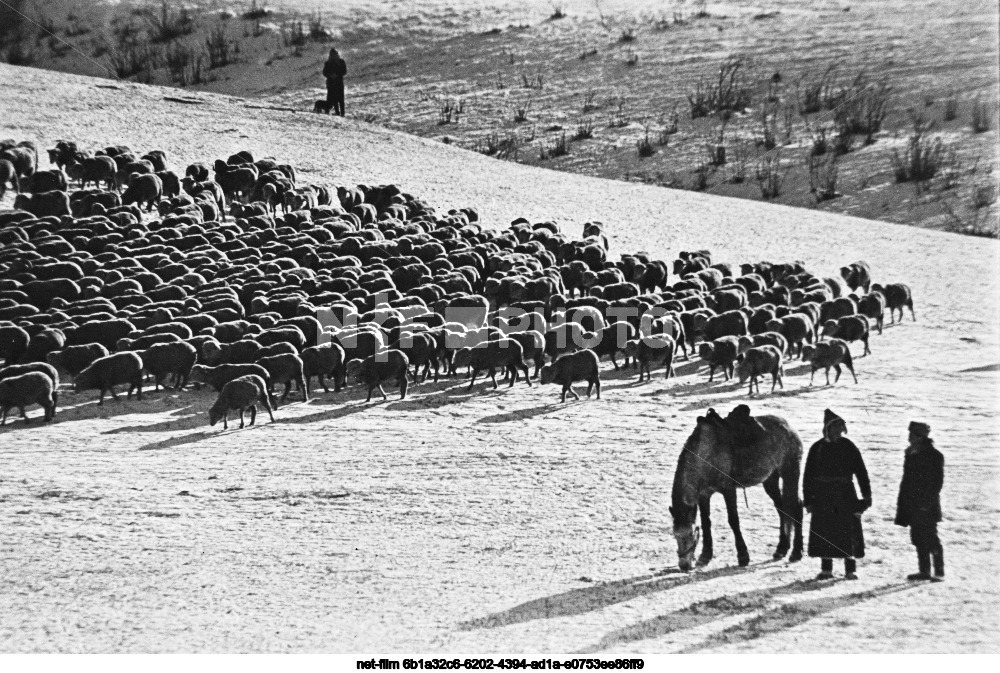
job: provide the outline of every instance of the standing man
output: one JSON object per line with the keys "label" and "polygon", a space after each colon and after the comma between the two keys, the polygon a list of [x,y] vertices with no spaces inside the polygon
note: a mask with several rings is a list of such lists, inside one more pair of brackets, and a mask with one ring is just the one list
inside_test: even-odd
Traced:
{"label": "standing man", "polygon": [[344,77],[347,71],[345,62],[340,56],[336,49],[332,48],[323,69],[323,74],[327,82],[327,105],[333,109],[334,114],[344,117]]}
{"label": "standing man", "polygon": [[[810,447],[803,476],[803,503],[811,515],[808,556],[821,558],[821,572],[816,579],[829,579],[833,577],[833,558],[844,558],[845,579],[856,580],[856,558],[864,558],[865,552],[861,514],[872,505],[871,488],[868,474],[860,451],[850,440],[843,436],[847,432],[846,421],[827,408],[824,414],[823,438]],[[863,498],[858,500],[854,486],[856,476]]]}
{"label": "standing man", "polygon": [[[905,454],[903,475],[899,491],[895,521],[897,525],[910,528],[911,541],[917,549],[919,571],[908,576],[908,580],[944,581],[943,549],[937,533],[937,525],[942,519],[940,496],[944,473],[944,459],[929,437],[930,428],[926,423],[912,421],[909,425],[909,444]],[[930,574],[932,557],[935,575]]]}

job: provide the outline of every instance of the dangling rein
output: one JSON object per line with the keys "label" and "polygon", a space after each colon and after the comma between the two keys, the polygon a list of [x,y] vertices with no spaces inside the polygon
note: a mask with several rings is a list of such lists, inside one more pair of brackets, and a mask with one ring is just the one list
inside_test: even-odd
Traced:
{"label": "dangling rein", "polygon": [[694,527],[694,539],[692,545],[688,548],[682,551],[678,551],[678,556],[683,557],[689,554],[693,554],[697,547],[700,541],[700,527]]}

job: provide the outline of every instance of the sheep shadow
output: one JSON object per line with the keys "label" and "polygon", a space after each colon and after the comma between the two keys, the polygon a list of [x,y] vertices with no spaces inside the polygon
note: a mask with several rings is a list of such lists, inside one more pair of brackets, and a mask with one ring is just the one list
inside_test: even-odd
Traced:
{"label": "sheep shadow", "polygon": [[651,397],[657,397],[666,395],[671,397],[680,398],[733,392],[742,388],[744,384],[740,384],[734,378],[729,381],[705,381],[690,383],[652,391],[641,395]]}
{"label": "sheep shadow", "polygon": [[[504,413],[487,416],[481,418],[476,421],[477,424],[490,424],[521,421],[527,420],[535,417],[555,412],[561,409],[568,408],[573,400],[568,399],[566,403],[556,402],[550,403],[527,409],[522,409]],[[585,398],[581,398],[580,402],[583,402]]]}
{"label": "sheep shadow", "polygon": [[488,628],[497,628],[544,619],[581,615],[641,597],[695,583],[750,572],[754,566],[728,566],[709,571],[698,571],[690,573],[675,572],[667,575],[644,575],[626,579],[607,582],[568,591],[552,596],[531,600],[504,611],[460,623],[458,629],[464,631]]}
{"label": "sheep shadow", "polygon": [[[375,399],[371,402],[367,403],[363,402],[346,404],[336,408],[308,415],[293,417],[282,417],[276,416],[275,421],[276,424],[297,424],[310,423],[330,420],[334,420],[354,414],[363,412],[375,404]],[[376,403],[381,403],[382,399],[378,399]],[[257,414],[259,419],[260,413]]]}
{"label": "sheep shadow", "polygon": [[[167,420],[159,423],[142,425],[136,425],[111,429],[103,432],[101,434],[109,435],[126,434],[130,433],[163,432],[182,430],[188,430],[203,425],[207,422],[207,414],[202,411],[196,411],[188,415],[172,420]],[[192,408],[192,406],[182,408],[180,411]]]}
{"label": "sheep shadow", "polygon": [[150,443],[142,446],[137,449],[139,451],[151,451],[168,449],[194,443],[220,435],[223,433],[203,430],[198,432],[181,435]]}
{"label": "sheep shadow", "polygon": [[645,640],[656,639],[675,632],[694,628],[739,615],[755,615],[683,650],[690,653],[753,639],[793,627],[822,614],[901,590],[913,585],[892,584],[844,596],[816,598],[795,603],[774,603],[776,598],[806,594],[827,589],[844,581],[824,582],[812,579],[795,581],[776,587],[757,589],[699,601],[677,610],[613,631],[594,644],[579,650],[578,654],[594,653]]}

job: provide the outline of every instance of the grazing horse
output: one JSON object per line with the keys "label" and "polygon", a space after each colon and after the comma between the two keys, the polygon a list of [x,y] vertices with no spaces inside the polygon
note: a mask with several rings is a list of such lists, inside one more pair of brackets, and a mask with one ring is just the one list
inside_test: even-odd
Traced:
{"label": "grazing horse", "polygon": [[747,445],[737,445],[733,438],[744,434],[734,427],[711,408],[705,416],[698,418],[696,428],[684,445],[675,474],[670,511],[673,519],[673,531],[678,547],[678,565],[683,572],[690,570],[698,543],[699,531],[695,524],[696,510],[700,510],[703,541],[702,552],[697,562],[699,566],[707,564],[713,557],[710,515],[710,498],[717,491],[725,498],[729,522],[734,534],[739,566],[746,566],[751,560],[739,526],[736,493],[736,488],[762,484],[774,503],[780,518],[778,545],[774,553],[774,559],[783,558],[789,549],[789,542],[794,530],[794,544],[789,561],[799,561],[802,556],[802,508],[798,490],[803,447],[800,439],[784,418],[771,415],[754,416],[761,428]]}

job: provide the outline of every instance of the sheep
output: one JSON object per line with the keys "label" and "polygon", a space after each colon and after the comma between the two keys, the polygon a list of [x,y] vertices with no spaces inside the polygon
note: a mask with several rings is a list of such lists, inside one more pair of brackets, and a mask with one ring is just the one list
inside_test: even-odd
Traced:
{"label": "sheep", "polygon": [[175,343],[181,341],[180,337],[172,333],[157,333],[140,336],[134,339],[128,338],[123,338],[118,340],[115,345],[115,351],[141,351],[157,344]]}
{"label": "sheep", "polygon": [[127,205],[133,203],[141,204],[145,203],[147,212],[151,212],[154,206],[163,194],[163,183],[160,177],[154,174],[145,174],[131,173],[129,183],[122,196],[122,204]]}
{"label": "sheep", "polygon": [[21,187],[15,166],[8,160],[4,159],[0,161],[0,198],[1,200],[6,192],[8,182],[19,195],[21,191]]}
{"label": "sheep", "polygon": [[694,331],[701,334],[704,341],[713,341],[724,336],[732,336],[737,337],[747,335],[749,331],[749,322],[746,314],[738,310],[731,310],[712,317],[703,314],[695,315],[694,320]]}
{"label": "sheep", "polygon": [[767,331],[780,333],[788,341],[788,356],[793,358],[796,345],[799,347],[799,356],[801,353],[803,342],[813,343],[814,330],[813,323],[810,317],[799,313],[795,313],[766,322]]}
{"label": "sheep", "polygon": [[18,407],[25,422],[30,423],[24,408],[35,402],[44,408],[44,422],[50,422],[54,419],[58,395],[51,379],[47,374],[40,372],[28,372],[23,374],[0,380],[0,409],[2,413],[0,420],[0,426],[5,425],[9,411],[12,407]]}
{"label": "sheep", "polygon": [[377,388],[382,395],[383,400],[388,399],[382,387],[382,383],[394,379],[399,386],[401,400],[405,399],[408,386],[408,375],[409,361],[405,353],[396,349],[389,349],[375,355],[368,356],[364,360],[352,359],[346,365],[347,375],[353,383],[361,383],[367,387],[368,393],[365,402],[370,402],[373,391]]}
{"label": "sheep", "polygon": [[869,346],[869,325],[868,320],[865,316],[853,315],[834,320],[828,320],[823,327],[823,337],[838,337],[849,343],[860,340],[864,345],[864,356],[871,353]]}
{"label": "sheep", "polygon": [[647,379],[651,381],[651,365],[662,360],[665,367],[665,379],[675,374],[672,365],[673,358],[677,343],[672,337],[666,334],[660,334],[652,336],[645,336],[639,339],[628,341],[625,348],[626,357],[633,357],[639,364],[639,382],[642,383],[644,371]]}
{"label": "sheep", "polygon": [[138,401],[142,401],[142,375],[143,363],[139,354],[129,351],[112,354],[98,359],[76,376],[74,380],[74,391],[79,393],[89,389],[100,389],[98,406],[102,405],[105,392],[110,391],[114,400],[118,399],[114,389],[115,385],[129,383],[127,398],[131,398],[132,391],[136,389]]}
{"label": "sheep", "polygon": [[725,375],[725,380],[729,380],[733,376],[734,365],[738,355],[738,337],[732,336],[724,336],[709,342],[702,343],[699,348],[699,357],[707,362],[710,368],[710,382],[713,381],[715,367],[721,367]]}
{"label": "sheep", "polygon": [[[399,339],[389,344],[389,349],[398,349],[405,353],[414,369],[413,379],[414,383],[425,380],[432,366],[434,370],[434,381],[437,382],[439,377],[439,364],[437,356],[437,343],[431,335],[424,333],[402,332]],[[424,377],[420,377],[420,368],[424,368]]]}
{"label": "sheep", "polygon": [[13,205],[15,209],[27,211],[40,218],[50,216],[69,216],[71,213],[69,195],[62,191],[52,191],[29,194],[21,193],[16,196]]}
{"label": "sheep", "polygon": [[49,353],[46,357],[46,361],[58,369],[62,369],[75,378],[81,372],[97,360],[110,354],[109,350],[104,346],[98,343],[89,343],[87,344],[67,346],[61,350]]}
{"label": "sheep", "polygon": [[[198,364],[192,367],[191,372],[192,381],[198,386],[202,384],[208,385],[218,393],[226,383],[236,378],[250,374],[259,376],[266,382],[269,391],[271,388],[269,371],[260,365],[242,363],[240,364],[223,364],[215,366],[209,366]],[[272,406],[277,409],[272,396]]]}
{"label": "sheep", "polygon": [[745,352],[742,360],[736,366],[735,371],[741,385],[750,379],[749,393],[752,397],[755,383],[759,394],[759,384],[758,377],[768,374],[772,375],[772,394],[775,389],[775,385],[780,384],[783,390],[782,374],[783,353],[773,345],[764,345],[750,348]]}
{"label": "sheep", "polygon": [[0,357],[4,358],[6,364],[14,364],[18,362],[26,352],[30,343],[30,337],[28,333],[20,327],[14,326],[0,326]]}
{"label": "sheep", "polygon": [[468,389],[471,390],[474,385],[476,376],[480,370],[488,370],[495,390],[498,388],[496,377],[496,369],[503,371],[510,369],[513,373],[509,386],[513,387],[518,379],[518,371],[523,371],[527,385],[531,387],[529,372],[527,366],[523,360],[524,352],[520,343],[509,338],[500,338],[495,340],[491,340],[474,347],[460,349],[455,357],[455,367],[467,364],[471,370],[471,379]]}
{"label": "sheep", "polygon": [[871,283],[871,271],[869,266],[865,261],[859,261],[840,268],[840,272],[842,277],[852,291],[855,291],[861,288],[868,294]]}
{"label": "sheep", "polygon": [[532,377],[537,377],[545,363],[545,356],[544,351],[545,341],[542,333],[534,330],[527,330],[506,335],[511,339],[518,342],[522,347],[524,358],[533,360],[535,367]]}
{"label": "sheep", "polygon": [[158,391],[160,381],[169,374],[175,374],[175,390],[183,389],[186,385],[192,368],[195,364],[197,359],[197,348],[187,343],[178,341],[157,344],[150,346],[141,355],[145,370],[154,376],[154,392]]}
{"label": "sheep", "polygon": [[317,376],[325,392],[330,392],[324,377],[329,376],[333,378],[336,393],[340,391],[344,381],[345,352],[338,344],[330,343],[323,346],[315,346],[304,349],[301,354],[307,393],[312,376]]}
{"label": "sheep", "polygon": [[28,348],[23,357],[26,362],[45,362],[48,354],[64,347],[65,343],[65,335],[61,330],[47,328],[31,336]]}
{"label": "sheep", "polygon": [[844,364],[852,374],[856,384],[858,382],[853,366],[853,360],[847,342],[836,338],[832,338],[826,341],[807,346],[803,350],[803,360],[811,362],[811,370],[810,385],[812,385],[815,372],[820,368],[824,368],[826,375],[827,385],[830,385],[829,376],[830,367],[834,367],[836,371],[835,383],[839,380],[841,373],[840,365]]}
{"label": "sheep", "polygon": [[31,372],[40,372],[48,376],[52,380],[54,389],[58,389],[60,382],[58,372],[55,367],[49,364],[40,362],[31,362],[31,363],[12,365],[0,368],[0,380],[20,375]]}
{"label": "sheep", "polygon": [[738,355],[741,356],[747,352],[750,348],[768,345],[776,347],[783,355],[787,353],[788,347],[788,341],[783,335],[777,332],[769,331],[750,336],[739,337],[738,344]]}
{"label": "sheep", "polygon": [[228,429],[228,413],[232,410],[238,410],[240,415],[240,429],[244,428],[244,411],[250,409],[250,425],[254,426],[257,411],[256,406],[260,402],[267,411],[272,423],[274,418],[266,385],[263,379],[259,376],[250,374],[242,376],[225,383],[216,400],[209,411],[209,418],[210,426],[214,426],[221,417],[224,431]]}
{"label": "sheep", "polygon": [[292,382],[295,382],[305,401],[309,401],[309,395],[303,373],[303,360],[297,355],[285,353],[273,356],[258,358],[255,363],[265,368],[269,374],[269,391],[276,384],[284,383],[285,391],[280,399],[284,404],[291,390]]}
{"label": "sheep", "polygon": [[576,381],[588,381],[587,395],[589,399],[592,390],[596,388],[596,395],[599,400],[601,387],[599,368],[599,359],[596,353],[588,349],[585,349],[559,356],[553,363],[546,365],[542,368],[540,381],[543,386],[554,382],[562,385],[561,402],[565,404],[567,393],[573,395],[574,399],[579,400],[579,396],[572,388],[572,383]]}
{"label": "sheep", "polygon": [[875,321],[879,334],[883,334],[884,313],[886,306],[886,300],[884,295],[878,291],[874,291],[861,297],[858,301],[858,313],[867,317]]}
{"label": "sheep", "polygon": [[900,316],[900,322],[902,322],[903,316],[903,308],[908,307],[911,312],[911,316],[914,322],[916,321],[913,305],[912,294],[908,285],[897,283],[884,286],[877,284],[871,284],[871,292],[879,292],[885,297],[886,305],[890,312],[891,323],[895,325],[895,312],[898,308]]}

